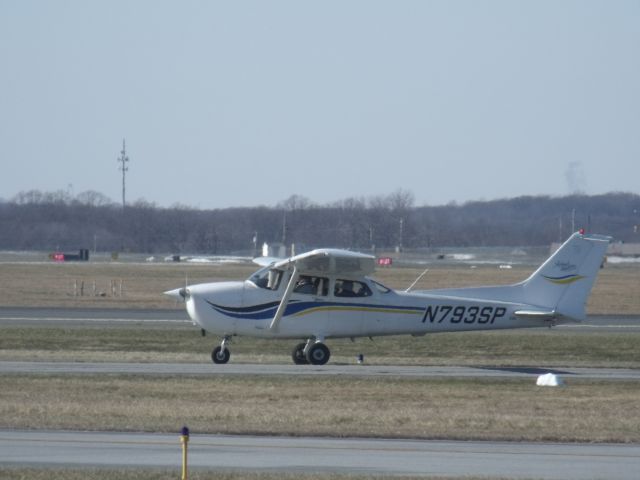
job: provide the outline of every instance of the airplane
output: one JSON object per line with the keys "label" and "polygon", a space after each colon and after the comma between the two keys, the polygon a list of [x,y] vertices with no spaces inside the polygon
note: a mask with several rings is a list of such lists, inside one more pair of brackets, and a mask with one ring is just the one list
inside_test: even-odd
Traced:
{"label": "airplane", "polygon": [[533,273],[524,281],[511,285],[412,291],[394,290],[369,277],[375,270],[375,256],[339,249],[317,249],[282,260],[260,257],[254,260],[263,267],[244,281],[195,284],[165,292],[169,296],[185,302],[187,312],[195,325],[222,338],[221,343],[212,350],[211,358],[215,364],[226,364],[230,358],[229,342],[236,336],[303,340],[293,348],[292,357],[294,364],[324,365],[330,360],[330,351],[325,343],[327,339],[403,335],[422,336],[429,333],[542,327],[571,322],[580,322],[586,318],[585,306],[611,237],[580,232],[575,233]]}

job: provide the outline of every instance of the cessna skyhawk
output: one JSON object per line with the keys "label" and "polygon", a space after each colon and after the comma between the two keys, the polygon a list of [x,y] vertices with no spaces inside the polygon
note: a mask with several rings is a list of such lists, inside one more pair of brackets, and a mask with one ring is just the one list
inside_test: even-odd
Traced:
{"label": "cessna skyhawk", "polygon": [[213,363],[226,364],[230,357],[229,342],[233,336],[296,339],[303,340],[293,348],[292,357],[296,364],[323,365],[330,359],[330,351],[325,342],[330,339],[409,334],[417,337],[428,333],[539,327],[579,321],[585,318],[585,306],[611,237],[579,233],[573,235],[527,279],[514,285],[413,291],[400,291],[389,288],[369,277],[374,272],[375,256],[336,249],[318,249],[282,260],[258,258],[255,262],[266,265],[244,281],[199,284],[164,292],[171,296],[185,301],[186,309],[193,322],[203,330],[220,336],[223,340],[212,352]]}

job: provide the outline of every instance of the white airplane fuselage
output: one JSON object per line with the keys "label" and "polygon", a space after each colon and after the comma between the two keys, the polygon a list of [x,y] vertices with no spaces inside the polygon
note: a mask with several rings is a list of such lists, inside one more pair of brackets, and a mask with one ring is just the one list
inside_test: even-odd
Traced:
{"label": "white airplane fuselage", "polygon": [[407,334],[421,335],[432,332],[461,331],[534,327],[545,326],[544,320],[529,320],[516,318],[513,313],[529,306],[521,303],[466,299],[429,294],[405,292],[392,290],[382,293],[369,278],[361,279],[368,284],[372,294],[366,297],[344,298],[293,293],[278,328],[271,330],[270,325],[282,297],[283,287],[276,291],[262,289],[250,281],[195,285],[189,287],[190,295],[186,305],[189,315],[199,326],[207,331],[224,336],[247,336],[271,338],[300,338],[312,336],[320,338],[339,338]]}

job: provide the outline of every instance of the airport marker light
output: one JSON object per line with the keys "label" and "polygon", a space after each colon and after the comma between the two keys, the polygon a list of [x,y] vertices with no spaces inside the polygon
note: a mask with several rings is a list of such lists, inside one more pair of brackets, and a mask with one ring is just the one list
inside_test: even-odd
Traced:
{"label": "airport marker light", "polygon": [[181,430],[180,440],[182,448],[182,480],[187,480],[188,476],[187,461],[187,454],[189,438],[189,431],[188,426],[184,425]]}

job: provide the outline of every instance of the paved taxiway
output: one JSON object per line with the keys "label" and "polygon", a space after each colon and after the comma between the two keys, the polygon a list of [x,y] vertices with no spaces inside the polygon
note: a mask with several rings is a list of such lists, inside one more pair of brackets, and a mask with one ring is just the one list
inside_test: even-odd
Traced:
{"label": "paved taxiway", "polygon": [[534,377],[546,373],[556,373],[566,379],[591,379],[640,381],[640,369],[586,368],[551,369],[519,367],[468,367],[446,366],[396,366],[332,364],[321,366],[282,364],[252,364],[230,363],[226,365],[215,365],[211,363],[116,363],[84,362],[46,362],[0,361],[0,374],[116,374],[139,375],[282,375],[292,376],[296,375],[372,377],[394,377],[437,378],[448,377],[517,378]]}
{"label": "paved taxiway", "polygon": [[[464,475],[552,479],[636,479],[640,468],[640,445],[510,443],[504,442],[391,440],[387,439],[357,439],[199,435],[192,433],[189,445],[189,464],[191,468],[276,471],[335,472],[368,474],[425,475]],[[0,465],[88,467],[151,467],[180,469],[180,445],[178,435],[105,432],[73,432],[0,430]]]}
{"label": "paved taxiway", "polygon": [[192,323],[184,309],[176,310],[150,309],[114,309],[86,308],[4,307],[0,307],[0,326],[20,326],[24,325],[39,326],[126,326],[138,324],[150,325],[187,326]]}

